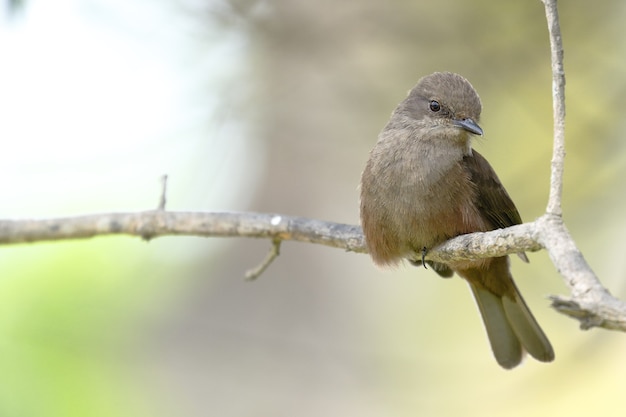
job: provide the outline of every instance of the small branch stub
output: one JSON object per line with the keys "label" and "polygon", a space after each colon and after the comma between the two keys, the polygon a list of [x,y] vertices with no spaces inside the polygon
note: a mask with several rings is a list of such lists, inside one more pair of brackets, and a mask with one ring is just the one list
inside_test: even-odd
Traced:
{"label": "small branch stub", "polygon": [[165,210],[167,199],[166,200],[168,175],[164,174],[161,178],[161,193],[158,206],[157,209],[163,211]]}
{"label": "small branch stub", "polygon": [[280,254],[280,247],[283,240],[277,239],[273,239],[272,246],[265,259],[256,267],[252,269],[247,271],[245,275],[246,280],[253,281],[257,279],[269,266]]}

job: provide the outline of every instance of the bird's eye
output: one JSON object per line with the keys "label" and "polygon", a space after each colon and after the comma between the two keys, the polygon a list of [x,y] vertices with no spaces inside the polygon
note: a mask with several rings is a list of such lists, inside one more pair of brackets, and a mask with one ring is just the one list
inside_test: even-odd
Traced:
{"label": "bird's eye", "polygon": [[431,111],[436,112],[440,111],[441,107],[438,101],[434,100],[433,100],[429,102],[429,107]]}

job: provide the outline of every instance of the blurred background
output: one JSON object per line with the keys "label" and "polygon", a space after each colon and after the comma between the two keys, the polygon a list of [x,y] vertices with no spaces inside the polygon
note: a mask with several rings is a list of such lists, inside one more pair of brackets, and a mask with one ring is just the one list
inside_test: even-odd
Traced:
{"label": "blurred background", "polygon": [[[358,182],[369,151],[393,109],[420,77],[436,70],[458,71],[469,79],[482,96],[484,137],[474,144],[491,162],[527,221],[542,215],[547,201],[552,128],[549,46],[542,2],[437,1],[171,0],[5,0],[0,17],[0,173],[0,218],[69,216],[87,213],[152,209],[158,204],[160,175],[169,174],[168,210],[273,212],[355,224],[358,220]],[[160,238],[148,243],[129,237],[102,237],[88,240],[9,246],[0,249],[0,416],[8,416],[404,416],[499,415],[516,416],[623,416],[626,409],[626,341],[625,334],[600,330],[580,331],[576,322],[551,311],[546,295],[568,293],[545,252],[530,254],[531,264],[512,259],[514,277],[556,350],[557,360],[548,365],[529,360],[513,371],[500,370],[492,356],[476,306],[463,280],[441,280],[433,272],[404,266],[394,270],[377,270],[367,256],[286,241],[280,256],[255,283],[244,282],[244,272],[260,263],[270,246],[269,241],[236,239]],[[626,228],[626,142],[623,137],[626,89],[626,3],[618,0],[595,2],[575,0],[560,4],[567,79],[567,150],[564,210],[567,224],[590,265],[613,294],[626,300],[626,262],[623,239]]]}

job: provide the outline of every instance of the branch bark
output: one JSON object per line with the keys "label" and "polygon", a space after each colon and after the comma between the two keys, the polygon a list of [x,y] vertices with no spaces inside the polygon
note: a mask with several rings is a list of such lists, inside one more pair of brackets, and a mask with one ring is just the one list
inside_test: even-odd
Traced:
{"label": "branch bark", "polygon": [[[495,231],[458,236],[429,251],[425,259],[444,263],[456,260],[501,256],[518,252],[545,249],[570,290],[571,296],[552,296],[552,306],[558,311],[580,321],[582,328],[601,327],[608,329],[626,331],[626,303],[614,298],[602,285],[577,248],[562,219],[561,206],[565,134],[564,127],[565,109],[563,55],[556,0],[544,0],[550,36],[552,62],[554,115],[554,140],[549,199],[545,215],[535,221]],[[158,210],[129,213],[106,213],[74,217],[37,220],[0,220],[0,244],[13,244],[70,239],[82,239],[103,235],[120,234],[140,237],[146,240],[167,235],[180,235],[210,237],[245,237],[271,239],[273,243],[271,252],[261,265],[249,273],[249,277],[257,277],[278,255],[280,243],[288,240],[319,244],[359,253],[367,252],[361,228],[357,226],[275,214],[239,213],[170,212],[165,210],[165,194],[166,184],[165,177]]]}
{"label": "branch bark", "polygon": [[305,218],[275,214],[251,213],[241,213],[173,212],[159,209],[132,213],[106,213],[62,218],[35,220],[0,220],[0,244],[11,244],[72,239],[81,239],[113,234],[136,236],[148,240],[162,236],[180,235],[206,237],[246,237],[296,241],[319,244],[361,253],[366,252],[364,241],[360,227]]}

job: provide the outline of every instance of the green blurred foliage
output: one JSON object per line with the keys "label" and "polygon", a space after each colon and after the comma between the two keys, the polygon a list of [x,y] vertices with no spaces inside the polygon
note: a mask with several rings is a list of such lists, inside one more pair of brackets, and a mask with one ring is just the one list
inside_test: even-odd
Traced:
{"label": "green blurred foliage", "polygon": [[4,380],[0,387],[0,416],[124,416],[155,415],[154,405],[144,399],[150,397],[150,391],[143,389],[138,365],[141,361],[141,353],[135,350],[148,331],[145,321],[161,320],[173,306],[185,284],[185,280],[172,279],[180,266],[170,255],[186,246],[189,253],[196,244],[183,237],[176,242],[164,240],[148,245],[137,240],[114,238],[99,238],[91,241],[66,242],[8,247],[0,254],[2,268],[0,318],[0,366]]}
{"label": "green blurred foliage", "polygon": [[147,266],[149,259],[137,244],[113,238],[103,238],[96,241],[43,244],[35,246],[19,246],[5,248],[0,255],[2,266],[0,321],[0,332],[3,336],[0,345],[0,365],[4,380],[0,387],[0,414],[7,416],[78,416],[143,415],[141,402],[136,399],[137,386],[126,377],[133,362],[127,352],[134,341],[137,322],[141,316],[163,297],[171,286],[156,270],[136,267],[143,257]]}

